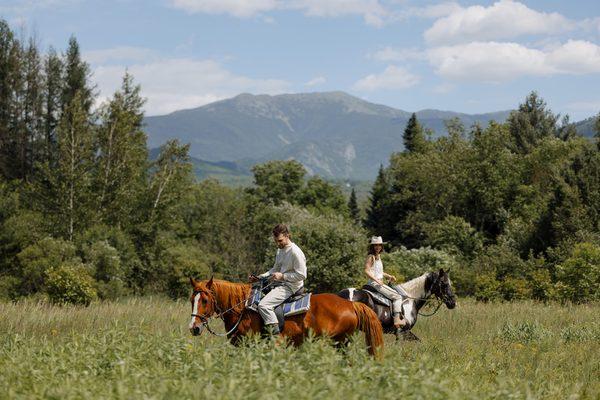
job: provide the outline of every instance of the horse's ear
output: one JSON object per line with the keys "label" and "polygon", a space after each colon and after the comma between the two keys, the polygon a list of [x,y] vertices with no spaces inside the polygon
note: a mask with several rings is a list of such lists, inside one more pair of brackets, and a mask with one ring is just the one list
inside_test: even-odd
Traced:
{"label": "horse's ear", "polygon": [[446,272],[442,269],[444,268],[440,268],[439,272],[439,276],[443,276]]}
{"label": "horse's ear", "polygon": [[206,287],[209,289],[211,289],[213,284],[213,276],[211,276],[210,280],[207,282]]}
{"label": "horse's ear", "polygon": [[194,278],[193,277],[189,277],[190,283],[192,287],[195,287],[196,286],[196,282]]}

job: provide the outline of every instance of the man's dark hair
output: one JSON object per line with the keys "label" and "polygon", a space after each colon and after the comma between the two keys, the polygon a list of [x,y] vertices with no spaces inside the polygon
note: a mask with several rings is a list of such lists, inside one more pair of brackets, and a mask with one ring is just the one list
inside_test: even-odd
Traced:
{"label": "man's dark hair", "polygon": [[289,236],[289,230],[286,224],[278,224],[273,228],[272,233],[274,237],[277,237],[282,234],[288,236]]}

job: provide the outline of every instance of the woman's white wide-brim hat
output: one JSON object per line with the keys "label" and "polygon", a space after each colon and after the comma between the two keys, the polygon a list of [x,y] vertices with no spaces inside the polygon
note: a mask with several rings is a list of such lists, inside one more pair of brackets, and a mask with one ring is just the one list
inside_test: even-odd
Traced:
{"label": "woman's white wide-brim hat", "polygon": [[373,236],[371,239],[369,244],[371,245],[380,244],[382,245],[387,243],[388,242],[384,242],[381,236]]}

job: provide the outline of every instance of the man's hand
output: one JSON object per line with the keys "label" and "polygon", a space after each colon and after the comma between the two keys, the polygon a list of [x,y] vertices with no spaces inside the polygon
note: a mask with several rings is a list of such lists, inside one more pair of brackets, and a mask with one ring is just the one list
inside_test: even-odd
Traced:
{"label": "man's hand", "polygon": [[273,279],[279,281],[283,281],[284,279],[283,273],[279,272],[274,272],[272,275]]}
{"label": "man's hand", "polygon": [[248,276],[248,281],[254,283],[252,282],[257,282],[259,279],[256,275],[252,274]]}
{"label": "man's hand", "polygon": [[397,281],[396,277],[392,275],[388,275],[388,279],[393,282],[396,282]]}

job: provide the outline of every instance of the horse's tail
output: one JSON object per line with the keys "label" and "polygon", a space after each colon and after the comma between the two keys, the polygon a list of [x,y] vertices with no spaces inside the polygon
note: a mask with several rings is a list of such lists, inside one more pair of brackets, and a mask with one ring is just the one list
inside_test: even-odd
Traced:
{"label": "horse's tail", "polygon": [[365,338],[369,354],[373,355],[378,358],[382,357],[384,344],[382,326],[377,316],[373,310],[363,303],[354,302],[352,303],[358,320],[358,329],[365,333]]}

